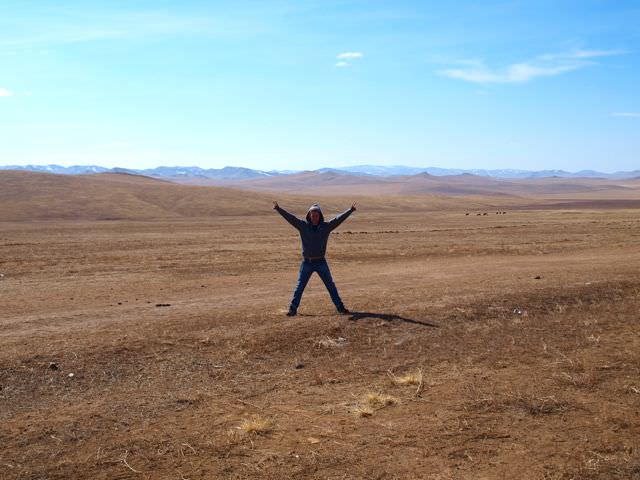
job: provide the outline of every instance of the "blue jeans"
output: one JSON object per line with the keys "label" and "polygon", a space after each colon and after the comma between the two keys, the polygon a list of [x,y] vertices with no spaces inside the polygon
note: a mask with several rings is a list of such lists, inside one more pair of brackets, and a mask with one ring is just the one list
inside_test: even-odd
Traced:
{"label": "blue jeans", "polygon": [[303,260],[300,267],[299,276],[296,287],[290,307],[294,309],[298,309],[305,287],[314,271],[319,275],[326,287],[336,308],[342,307],[343,305],[334,282],[326,259],[320,260]]}

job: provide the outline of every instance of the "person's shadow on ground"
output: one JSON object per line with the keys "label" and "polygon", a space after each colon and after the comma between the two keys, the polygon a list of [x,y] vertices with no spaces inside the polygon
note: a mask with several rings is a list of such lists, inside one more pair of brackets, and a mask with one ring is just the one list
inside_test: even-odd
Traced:
{"label": "person's shadow on ground", "polygon": [[426,321],[418,320],[409,318],[394,314],[383,313],[367,312],[357,312],[351,311],[349,315],[349,320],[356,321],[367,319],[379,319],[385,321],[399,321],[423,326],[428,327],[437,328],[439,325]]}

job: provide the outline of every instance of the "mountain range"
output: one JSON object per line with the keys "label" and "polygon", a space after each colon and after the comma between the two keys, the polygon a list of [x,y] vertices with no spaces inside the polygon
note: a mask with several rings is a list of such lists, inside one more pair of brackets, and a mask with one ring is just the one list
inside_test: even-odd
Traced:
{"label": "mountain range", "polygon": [[[553,170],[487,169],[453,169],[430,167],[423,168],[398,165],[389,166],[369,165],[359,165],[350,167],[330,168],[323,168],[312,171],[319,173],[334,173],[359,176],[383,176],[387,177],[415,175],[425,173],[435,176],[446,176],[467,174],[500,179],[527,179],[557,177],[564,178],[588,178],[627,179],[640,177],[640,170],[607,173],[590,170],[583,170],[576,172],[570,172],[562,170]],[[61,174],[82,175],[100,173],[126,173],[142,175],[158,178],[180,179],[243,180],[249,180],[303,173],[295,170],[280,171],[274,170],[266,171],[240,167],[227,166],[219,169],[212,168],[206,169],[194,166],[186,167],[179,166],[171,167],[163,166],[147,169],[108,168],[94,165],[79,165],[66,167],[53,164],[49,165],[30,165],[22,166],[14,165],[0,166],[0,170],[21,170]]]}

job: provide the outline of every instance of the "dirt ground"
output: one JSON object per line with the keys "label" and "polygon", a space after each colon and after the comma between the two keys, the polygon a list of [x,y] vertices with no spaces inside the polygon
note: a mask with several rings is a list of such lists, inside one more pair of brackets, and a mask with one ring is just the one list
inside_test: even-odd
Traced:
{"label": "dirt ground", "polygon": [[521,210],[483,216],[463,212],[370,211],[363,205],[333,236],[329,246],[329,264],[351,316],[338,316],[317,276],[311,279],[297,318],[284,316],[297,274],[300,244],[295,231],[272,211],[262,215],[145,222],[132,221],[0,223],[0,479],[176,479],[640,479],[640,211],[636,209]]}

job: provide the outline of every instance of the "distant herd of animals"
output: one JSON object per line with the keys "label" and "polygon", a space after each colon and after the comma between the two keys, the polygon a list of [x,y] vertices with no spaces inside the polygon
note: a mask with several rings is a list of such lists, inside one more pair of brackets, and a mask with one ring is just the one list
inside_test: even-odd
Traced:
{"label": "distant herd of animals", "polygon": [[[476,216],[487,216],[490,214],[486,212],[482,212],[484,213],[476,213]],[[508,213],[505,211],[498,211],[494,213],[497,215],[503,215]],[[468,212],[464,215],[468,216],[471,214]]]}

